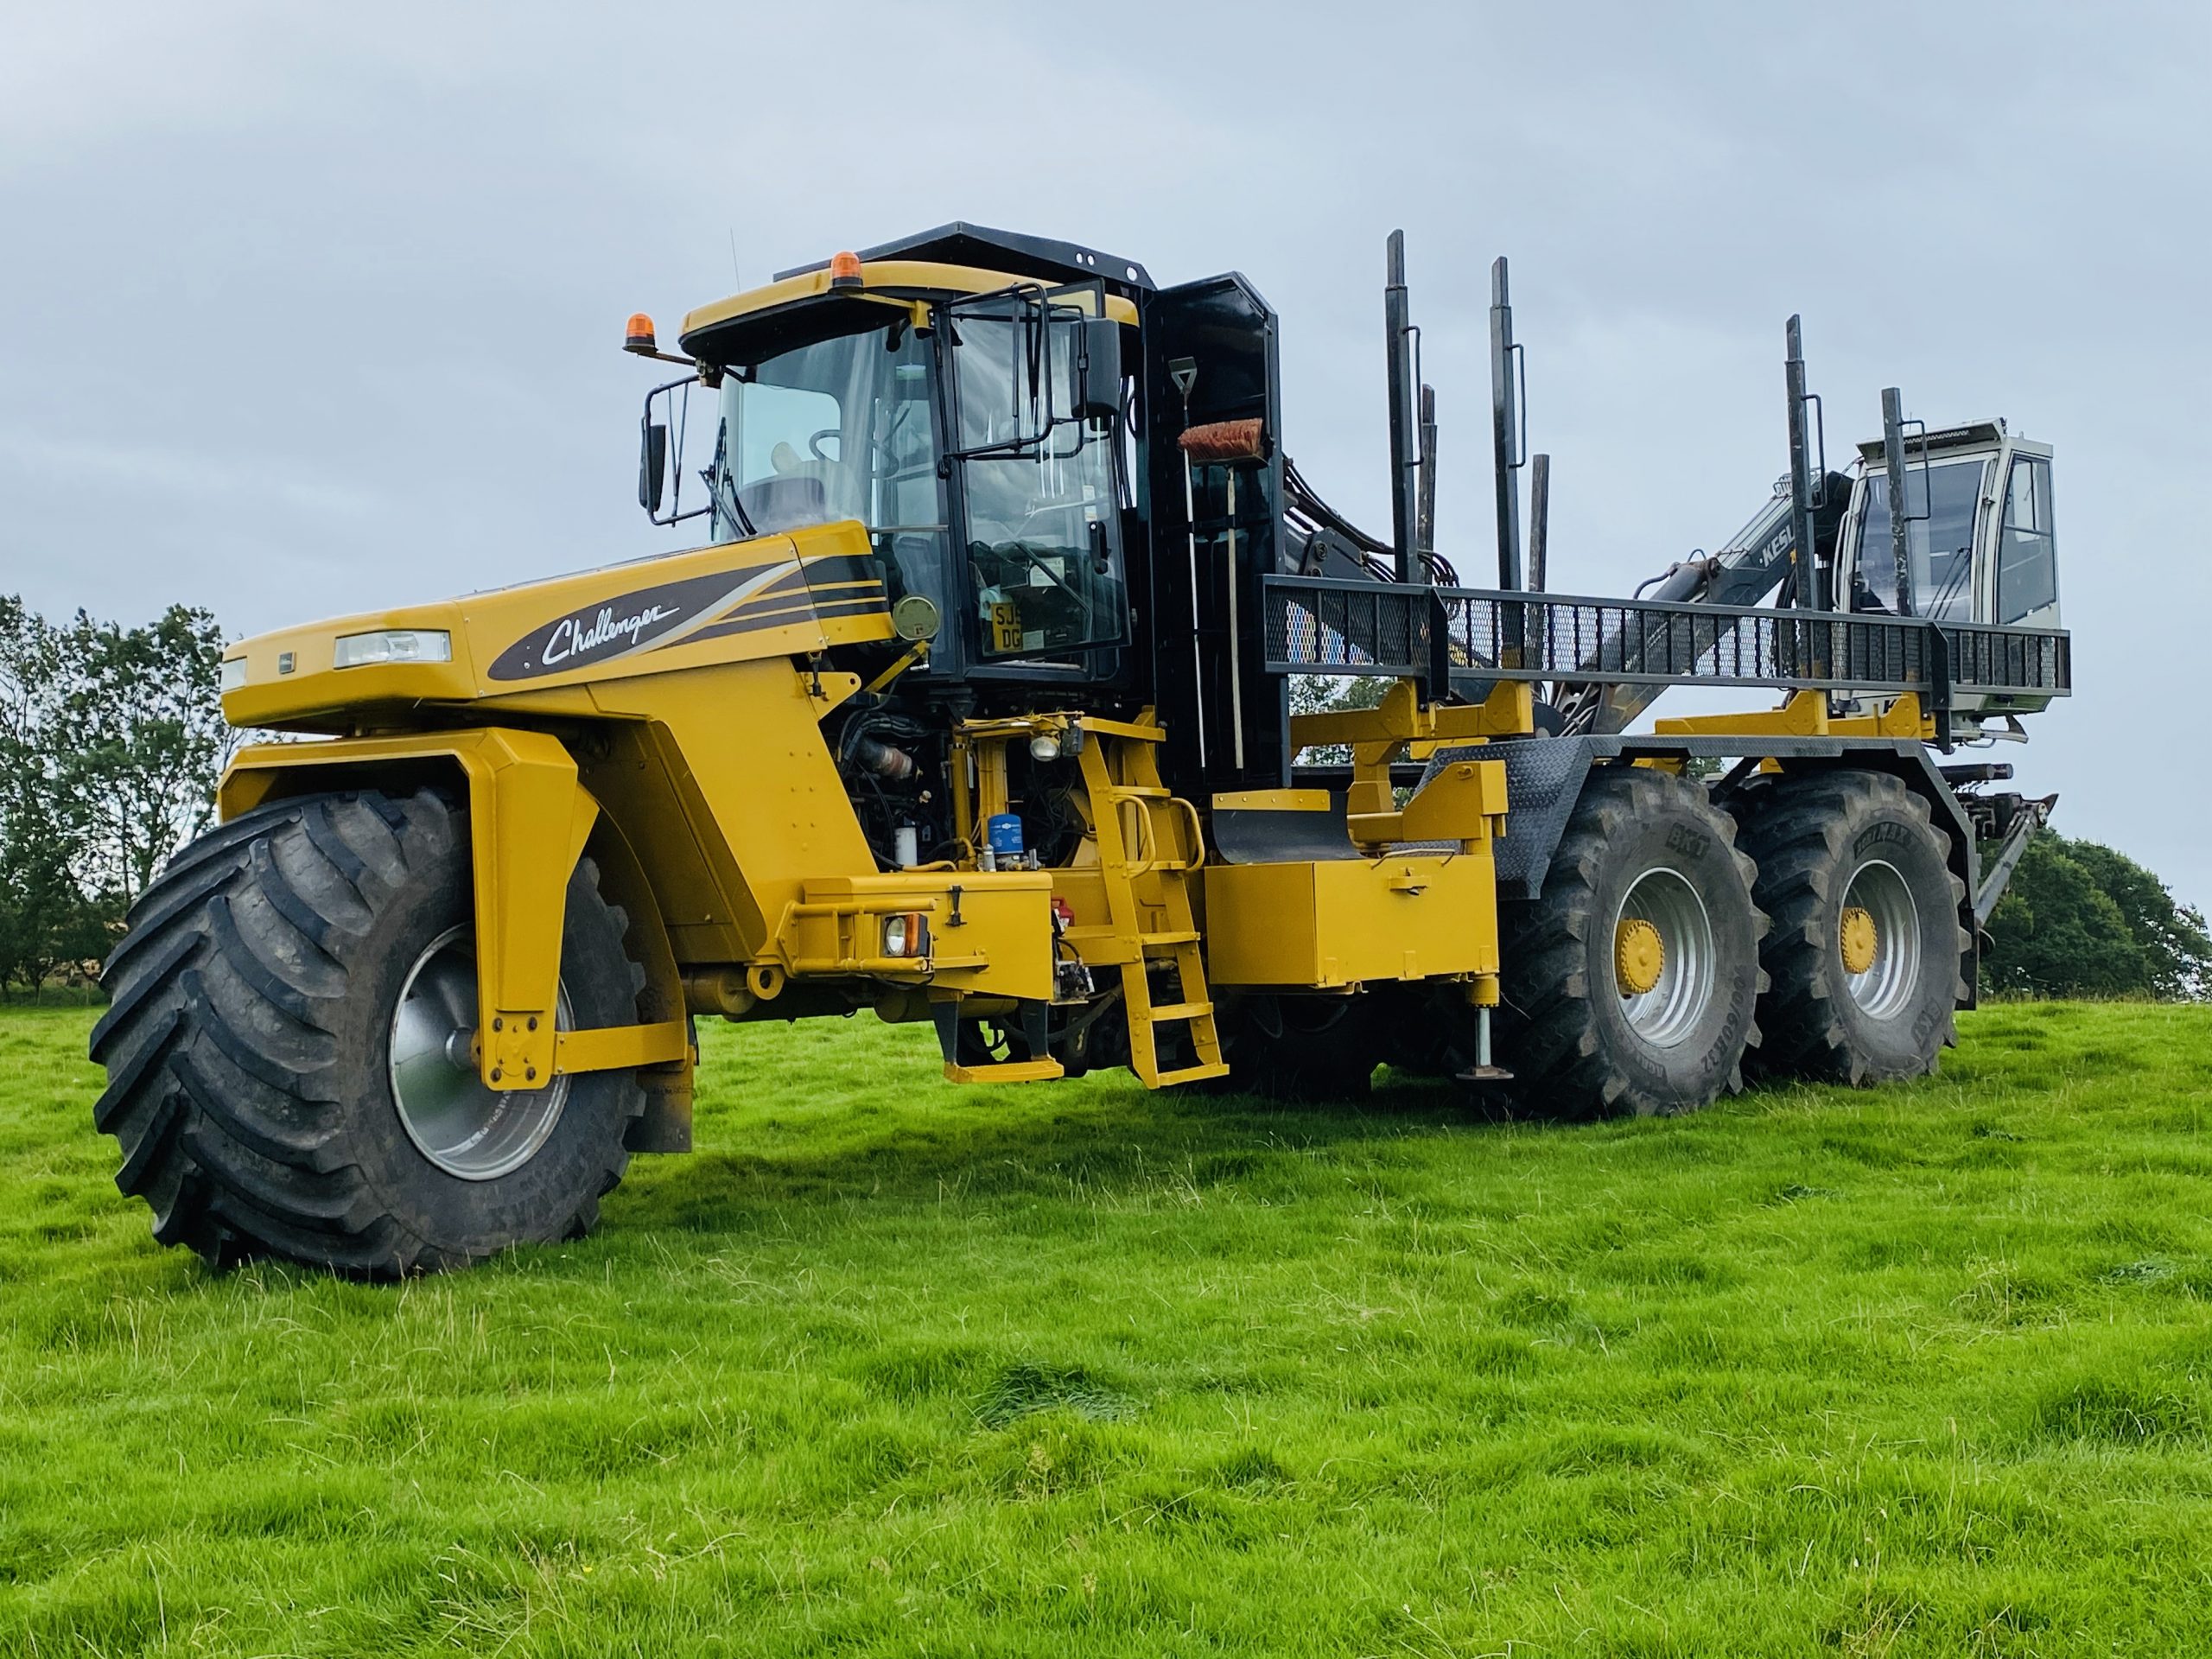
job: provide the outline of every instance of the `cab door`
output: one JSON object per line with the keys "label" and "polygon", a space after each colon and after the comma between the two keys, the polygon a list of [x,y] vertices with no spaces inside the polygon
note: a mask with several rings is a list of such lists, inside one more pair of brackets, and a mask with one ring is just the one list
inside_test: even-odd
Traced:
{"label": "cab door", "polygon": [[946,335],[948,457],[960,574],[965,590],[963,636],[974,670],[1020,669],[1026,676],[1082,677],[1096,653],[1128,644],[1131,627],[1121,525],[1128,493],[1122,453],[1121,368],[1116,325],[1106,319],[1103,284],[1020,288],[946,302],[938,312]]}
{"label": "cab door", "polygon": [[2060,627],[2055,532],[2051,512],[2050,455],[2040,447],[2015,442],[2003,454],[1996,490],[1991,602],[1986,616],[1999,626],[2051,628]]}

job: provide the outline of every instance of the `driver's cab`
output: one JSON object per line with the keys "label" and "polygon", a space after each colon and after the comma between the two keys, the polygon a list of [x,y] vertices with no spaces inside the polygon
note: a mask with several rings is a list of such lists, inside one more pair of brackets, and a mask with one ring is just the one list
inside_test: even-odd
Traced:
{"label": "driver's cab", "polygon": [[682,339],[702,369],[696,381],[658,388],[645,416],[650,468],[654,425],[663,426],[677,493],[658,523],[705,516],[713,542],[732,542],[810,525],[856,520],[867,534],[894,601],[918,594],[934,604],[942,623],[923,673],[934,679],[1096,680],[1130,635],[1122,523],[1131,502],[1128,422],[1122,334],[1137,325],[1136,306],[1100,281],[1052,285],[998,272],[928,262],[841,257],[833,267],[799,272],[687,317]]}
{"label": "driver's cab", "polygon": [[[2054,629],[2061,626],[2050,487],[2051,448],[2009,434],[2000,420],[1912,435],[1906,442],[1905,497],[1909,592],[1905,611],[1940,621]],[[1889,487],[1880,441],[1860,444],[1851,502],[1839,537],[1851,611],[1897,613],[1900,609]]]}

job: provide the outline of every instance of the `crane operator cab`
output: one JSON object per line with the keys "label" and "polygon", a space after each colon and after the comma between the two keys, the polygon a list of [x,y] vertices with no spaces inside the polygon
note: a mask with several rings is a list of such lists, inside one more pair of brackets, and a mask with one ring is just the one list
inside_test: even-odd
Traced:
{"label": "crane operator cab", "polygon": [[[1848,607],[1853,611],[1912,614],[1946,623],[2054,629],[2060,626],[2056,549],[2051,506],[2051,447],[2009,434],[2001,419],[1932,431],[1908,442],[1905,475],[1909,590],[1902,607],[1883,442],[1860,443],[1851,502],[1839,535],[1848,576]],[[1960,713],[2027,712],[2044,707],[2048,697],[1979,698]]]}
{"label": "crane operator cab", "polygon": [[[1132,501],[1124,330],[1134,363],[1137,308],[1101,280],[1059,285],[948,264],[870,260],[865,291],[836,265],[798,272],[687,318],[683,341],[699,373],[655,390],[645,415],[639,500],[660,524],[704,516],[714,543],[737,542],[811,525],[856,521],[864,530],[893,602],[919,594],[941,622],[922,676],[937,680],[1098,681],[1131,636],[1122,524]],[[684,504],[687,473],[705,499]]]}
{"label": "crane operator cab", "polygon": [[[1905,478],[1910,591],[1905,610],[1939,621],[2047,628],[2059,626],[2056,564],[2050,501],[2051,447],[2009,435],[2001,421],[1937,430],[1909,443]],[[1861,443],[1853,499],[1840,532],[1850,576],[1849,609],[1895,613],[1899,609],[1888,483],[1881,441]]]}

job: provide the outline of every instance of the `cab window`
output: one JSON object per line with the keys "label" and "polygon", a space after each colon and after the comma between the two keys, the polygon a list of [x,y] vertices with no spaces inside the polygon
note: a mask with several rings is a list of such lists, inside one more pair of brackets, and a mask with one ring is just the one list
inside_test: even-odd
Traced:
{"label": "cab window", "polygon": [[714,539],[728,541],[849,518],[861,522],[887,564],[894,594],[922,592],[943,607],[944,523],[941,506],[929,343],[908,327],[895,326],[826,339],[729,372],[723,379],[713,461],[707,472],[714,502]]}
{"label": "cab window", "polygon": [[1997,588],[1997,622],[2013,624],[2057,602],[2054,531],[2050,514],[2049,461],[2040,458],[2018,455],[2012,462],[2000,538]]}

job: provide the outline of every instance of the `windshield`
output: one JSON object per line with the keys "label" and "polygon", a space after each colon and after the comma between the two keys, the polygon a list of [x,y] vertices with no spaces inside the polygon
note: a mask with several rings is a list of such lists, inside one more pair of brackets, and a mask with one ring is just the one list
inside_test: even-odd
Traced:
{"label": "windshield", "polygon": [[[1942,620],[1969,621],[1972,609],[1972,558],[1976,515],[1982,493],[1986,461],[1975,459],[1909,468],[1907,478],[1908,541],[1914,614]],[[1856,569],[1862,591],[1880,609],[1894,612],[1898,608],[1887,476],[1877,474],[1870,477],[1860,527]]]}
{"label": "windshield", "polygon": [[906,327],[825,339],[725,375],[708,482],[714,502],[713,539],[722,542],[845,519],[859,519],[894,570],[895,592],[924,592],[940,603],[943,535],[927,341]]}
{"label": "windshield", "polygon": [[1114,429],[1096,430],[1076,415],[1081,315],[1025,296],[996,297],[963,307],[954,323],[954,352],[967,539],[981,652],[988,657],[1047,654],[1119,641],[1126,635],[1127,607],[1119,575]]}

